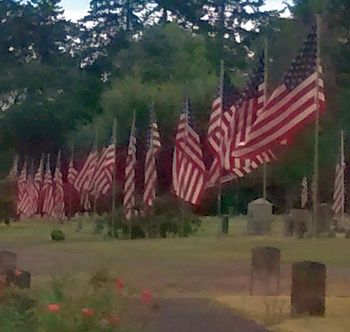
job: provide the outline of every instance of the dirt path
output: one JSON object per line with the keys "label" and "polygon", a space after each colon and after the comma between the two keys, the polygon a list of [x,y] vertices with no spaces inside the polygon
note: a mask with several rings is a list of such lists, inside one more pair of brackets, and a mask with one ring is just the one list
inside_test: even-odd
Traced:
{"label": "dirt path", "polygon": [[186,298],[171,299],[161,300],[159,309],[155,315],[154,319],[155,325],[156,332],[268,332],[265,328],[258,325],[252,321],[239,316],[223,306],[214,303],[208,299]]}

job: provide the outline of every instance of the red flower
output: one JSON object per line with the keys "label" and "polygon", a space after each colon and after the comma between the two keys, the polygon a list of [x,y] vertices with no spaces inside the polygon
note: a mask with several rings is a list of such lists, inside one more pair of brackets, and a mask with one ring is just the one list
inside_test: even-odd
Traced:
{"label": "red flower", "polygon": [[95,310],[90,308],[83,308],[82,311],[82,315],[86,317],[91,317],[95,315]]}
{"label": "red flower", "polygon": [[121,279],[116,279],[115,282],[115,287],[117,290],[121,290],[124,289],[124,281]]}
{"label": "red flower", "polygon": [[60,305],[58,304],[49,304],[47,308],[48,311],[52,313],[58,313],[60,310]]}
{"label": "red flower", "polygon": [[152,302],[153,296],[151,291],[146,289],[144,289],[141,294],[141,298],[142,302],[147,303],[148,303]]}

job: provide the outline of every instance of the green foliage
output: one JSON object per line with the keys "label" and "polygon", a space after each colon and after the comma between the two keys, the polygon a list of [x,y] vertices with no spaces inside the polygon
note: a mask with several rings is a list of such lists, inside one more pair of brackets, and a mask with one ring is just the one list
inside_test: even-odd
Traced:
{"label": "green foliage", "polygon": [[143,238],[147,236],[155,238],[162,238],[178,236],[182,236],[187,237],[196,233],[200,229],[201,223],[200,219],[192,212],[189,206],[183,204],[178,200],[172,197],[164,196],[156,201],[153,210],[146,211],[146,215],[141,215],[134,217],[131,223],[121,223],[122,232],[127,238],[131,229],[131,238]]}
{"label": "green foliage", "polygon": [[[111,124],[115,116],[118,122],[118,142],[127,143],[133,108],[136,112],[138,134],[146,135],[148,124],[148,111],[152,95],[163,140],[172,140],[182,103],[184,92],[188,93],[193,101],[194,111],[198,124],[208,119],[210,101],[214,93],[217,82],[215,71],[206,58],[205,44],[202,38],[196,37],[174,25],[168,25],[164,27],[156,26],[146,30],[141,41],[132,45],[128,51],[122,52],[116,56],[114,61],[121,69],[122,78],[113,81],[111,89],[106,91],[102,97],[102,104],[104,111],[100,116],[96,117],[93,124],[83,125],[72,136],[75,145],[81,148],[90,149],[95,128],[98,132],[98,141],[107,142],[111,133]],[[204,131],[203,126],[197,126]]]}
{"label": "green foliage", "polygon": [[105,284],[111,281],[111,277],[108,268],[104,267],[103,267],[92,274],[89,281],[92,286],[96,289],[103,287]]}
{"label": "green foliage", "polygon": [[[121,331],[144,331],[147,327],[147,320],[142,322],[142,329],[140,322],[131,319],[131,310],[127,298],[130,294],[124,289],[116,289],[114,281],[110,276],[108,270],[103,269],[91,276],[92,284],[73,280],[56,279],[51,282],[51,287],[40,287],[35,290],[19,290],[15,288],[5,288],[0,295],[0,329],[4,332],[22,332],[35,331],[68,332],[74,331],[78,332]],[[97,279],[100,283],[95,288]],[[139,306],[144,305],[140,300]],[[135,306],[131,309],[135,311]]]}
{"label": "green foliage", "polygon": [[30,331],[36,331],[38,327],[38,319],[36,315],[35,307],[37,303],[37,301],[33,296],[30,291],[26,290],[20,290],[16,288],[7,288],[2,291],[0,298],[0,330],[6,332],[14,331],[23,332]]}
{"label": "green foliage", "polygon": [[52,240],[57,241],[61,241],[65,240],[65,235],[62,230],[53,230],[50,235],[51,235]]}

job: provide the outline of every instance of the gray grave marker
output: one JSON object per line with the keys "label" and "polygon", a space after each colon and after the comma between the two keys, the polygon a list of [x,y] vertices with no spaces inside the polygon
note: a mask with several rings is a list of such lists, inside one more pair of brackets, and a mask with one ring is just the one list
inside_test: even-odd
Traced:
{"label": "gray grave marker", "polygon": [[247,230],[248,234],[254,235],[258,235],[267,234],[271,232],[271,225],[273,217],[272,210],[272,204],[268,201],[262,198],[253,201],[248,204],[248,215]]}
{"label": "gray grave marker", "polygon": [[303,262],[294,263],[292,267],[292,277],[291,300],[291,314],[294,316],[301,315],[320,316],[324,316],[325,312],[326,281],[326,265],[316,262],[305,261]]}
{"label": "gray grave marker", "polygon": [[331,204],[323,203],[318,206],[317,213],[317,217],[316,230],[317,234],[324,233],[329,233],[331,222],[333,217],[332,214],[332,209],[330,205]]}
{"label": "gray grave marker", "polygon": [[5,275],[6,275],[8,271],[13,271],[16,269],[17,261],[17,254],[9,251],[1,251],[0,254],[0,274]]}
{"label": "gray grave marker", "polygon": [[252,249],[251,267],[250,290],[250,295],[276,295],[279,293],[280,285],[280,251],[278,248],[270,247],[257,247]]}
{"label": "gray grave marker", "polygon": [[291,216],[290,215],[286,215],[284,218],[283,223],[283,233],[285,237],[292,237],[294,233],[294,222]]}
{"label": "gray grave marker", "polygon": [[307,231],[310,230],[312,219],[312,215],[310,210],[306,209],[291,209],[290,212],[290,216],[293,222],[294,228],[294,235],[299,238],[304,238]]}

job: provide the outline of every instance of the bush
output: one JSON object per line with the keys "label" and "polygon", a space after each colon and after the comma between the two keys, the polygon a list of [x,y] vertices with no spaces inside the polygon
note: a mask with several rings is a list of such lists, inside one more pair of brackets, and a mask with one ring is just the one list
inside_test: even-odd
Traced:
{"label": "bush", "polygon": [[184,204],[175,198],[167,196],[165,196],[156,200],[153,212],[149,211],[142,215],[133,218],[131,225],[127,222],[122,224],[120,226],[125,237],[129,236],[130,230],[131,228],[131,238],[143,238],[147,236],[155,238],[164,238],[168,236],[175,236],[177,235],[187,237],[197,232],[201,225],[201,220],[193,213],[191,211],[190,207]]}
{"label": "bush", "polygon": [[63,231],[59,230],[54,230],[51,232],[51,236],[52,240],[57,241],[63,241],[65,238],[65,233],[64,235]]}
{"label": "bush", "polygon": [[[100,331],[117,332],[127,331],[132,332],[149,331],[149,317],[153,309],[154,303],[151,292],[147,290],[139,290],[136,294],[132,292],[122,279],[112,277],[107,269],[102,269],[95,272],[91,277],[89,282],[67,278],[52,280],[51,285],[40,285],[35,289],[19,290],[15,288],[7,288],[0,292],[0,332],[26,332],[30,331],[55,332],[96,332]],[[133,297],[132,301],[128,301],[131,295],[137,295]]]}

